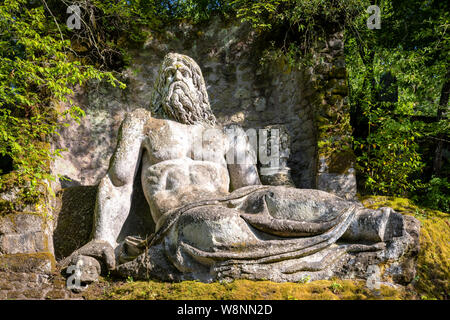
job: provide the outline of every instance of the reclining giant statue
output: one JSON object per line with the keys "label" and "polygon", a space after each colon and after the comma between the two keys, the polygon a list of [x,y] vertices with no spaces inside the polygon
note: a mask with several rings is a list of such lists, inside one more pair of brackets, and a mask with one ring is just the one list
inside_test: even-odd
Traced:
{"label": "reclining giant statue", "polygon": [[[401,264],[417,250],[417,219],[401,215],[390,208],[368,209],[358,202],[346,200],[324,191],[261,184],[256,162],[255,152],[251,149],[242,129],[235,127],[238,138],[231,138],[225,129],[218,124],[211,110],[202,73],[196,62],[188,56],[169,52],[162,63],[152,98],[151,111],[138,109],[128,114],[121,125],[117,146],[110,162],[109,170],[98,186],[92,240],[65,260],[63,264],[68,266],[83,262],[82,282],[94,281],[103,270],[138,279],[153,278],[174,281],[197,279],[206,282],[227,279],[265,279],[279,282],[324,279],[339,276],[350,278],[368,278],[367,268],[390,260],[400,268],[406,268]],[[151,212],[140,212],[152,218],[155,227],[143,238],[122,229],[130,214],[132,198],[136,179],[140,179],[141,188]],[[227,161],[228,154],[244,155],[245,161]]]}

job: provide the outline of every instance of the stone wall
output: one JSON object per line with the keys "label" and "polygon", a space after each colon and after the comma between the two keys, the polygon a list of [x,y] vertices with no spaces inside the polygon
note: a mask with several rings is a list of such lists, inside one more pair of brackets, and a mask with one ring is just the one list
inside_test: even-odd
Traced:
{"label": "stone wall", "polygon": [[311,75],[312,86],[315,90],[309,100],[313,106],[317,131],[317,155],[318,163],[316,169],[316,188],[333,193],[350,200],[355,198],[357,189],[354,166],[355,160],[351,141],[352,129],[350,125],[350,113],[348,101],[348,92],[347,73],[345,65],[344,45],[342,32],[335,32],[317,48],[315,60],[319,63],[315,65],[314,71]]}
{"label": "stone wall", "polygon": [[54,255],[52,234],[53,230],[53,223],[51,219],[44,217],[36,212],[30,212],[28,213],[12,213],[0,217],[0,300],[7,299],[78,299],[79,297],[66,289],[65,280],[59,273]]}
{"label": "stone wall", "polygon": [[29,300],[40,299],[63,300],[72,299],[81,299],[80,295],[75,294],[66,289],[65,279],[60,276],[49,276],[41,273],[29,272],[0,272],[0,300],[7,300],[25,299]]}

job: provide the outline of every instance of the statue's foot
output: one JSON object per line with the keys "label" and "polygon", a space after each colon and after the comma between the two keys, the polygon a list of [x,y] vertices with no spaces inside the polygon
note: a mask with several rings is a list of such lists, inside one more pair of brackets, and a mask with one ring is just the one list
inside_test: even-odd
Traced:
{"label": "statue's foot", "polygon": [[404,226],[404,219],[402,215],[387,207],[383,207],[376,210],[364,208],[358,209],[354,219],[345,233],[342,238],[344,240],[349,240],[355,242],[362,241],[379,242],[384,242],[392,240],[394,238],[403,236],[406,232]]}

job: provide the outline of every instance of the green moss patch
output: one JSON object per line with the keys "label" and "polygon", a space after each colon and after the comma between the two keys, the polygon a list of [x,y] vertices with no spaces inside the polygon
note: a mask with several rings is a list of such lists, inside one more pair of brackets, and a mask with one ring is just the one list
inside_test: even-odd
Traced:
{"label": "green moss patch", "polygon": [[8,254],[0,255],[0,271],[9,272],[37,272],[50,273],[54,271],[56,264],[55,260],[53,256],[50,252],[41,252],[37,253],[30,253],[12,254]]}
{"label": "green moss patch", "polygon": [[353,165],[356,161],[353,151],[349,150],[346,151],[336,152],[331,155],[327,162],[328,162],[328,172],[330,173],[347,174],[349,169],[353,167]]}
{"label": "green moss patch", "polygon": [[371,208],[376,208],[388,206],[401,213],[414,216],[421,221],[420,247],[417,265],[417,274],[414,285],[415,290],[419,293],[422,299],[448,299],[450,292],[450,252],[449,248],[450,238],[450,214],[418,206],[408,199],[382,196],[372,196],[361,199],[364,205]]}
{"label": "green moss patch", "polygon": [[216,282],[208,284],[195,281],[186,281],[178,283],[170,283],[154,281],[142,281],[113,284],[108,284],[101,290],[97,287],[90,288],[84,295],[86,299],[127,300],[344,300],[367,299],[403,299],[406,294],[403,290],[382,286],[379,291],[372,291],[367,288],[364,281],[348,280],[323,280],[306,283],[278,283],[266,281],[237,280],[229,283],[222,283]]}

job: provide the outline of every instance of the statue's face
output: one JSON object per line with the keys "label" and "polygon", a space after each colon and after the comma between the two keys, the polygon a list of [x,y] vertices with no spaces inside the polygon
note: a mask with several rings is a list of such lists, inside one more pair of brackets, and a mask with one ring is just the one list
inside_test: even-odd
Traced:
{"label": "statue's face", "polygon": [[159,114],[165,117],[179,122],[185,124],[194,124],[201,123],[215,126],[216,120],[211,110],[203,77],[200,68],[192,58],[181,54],[173,53],[169,53],[165,57],[157,80],[155,84],[155,90],[152,97],[152,102],[155,114]]}
{"label": "statue's face", "polygon": [[[176,59],[164,70],[166,86],[168,89],[166,99],[167,109],[172,109],[185,108],[186,111],[198,108],[199,102],[199,90],[194,84],[192,71],[183,61]],[[170,110],[166,110],[167,113]]]}

